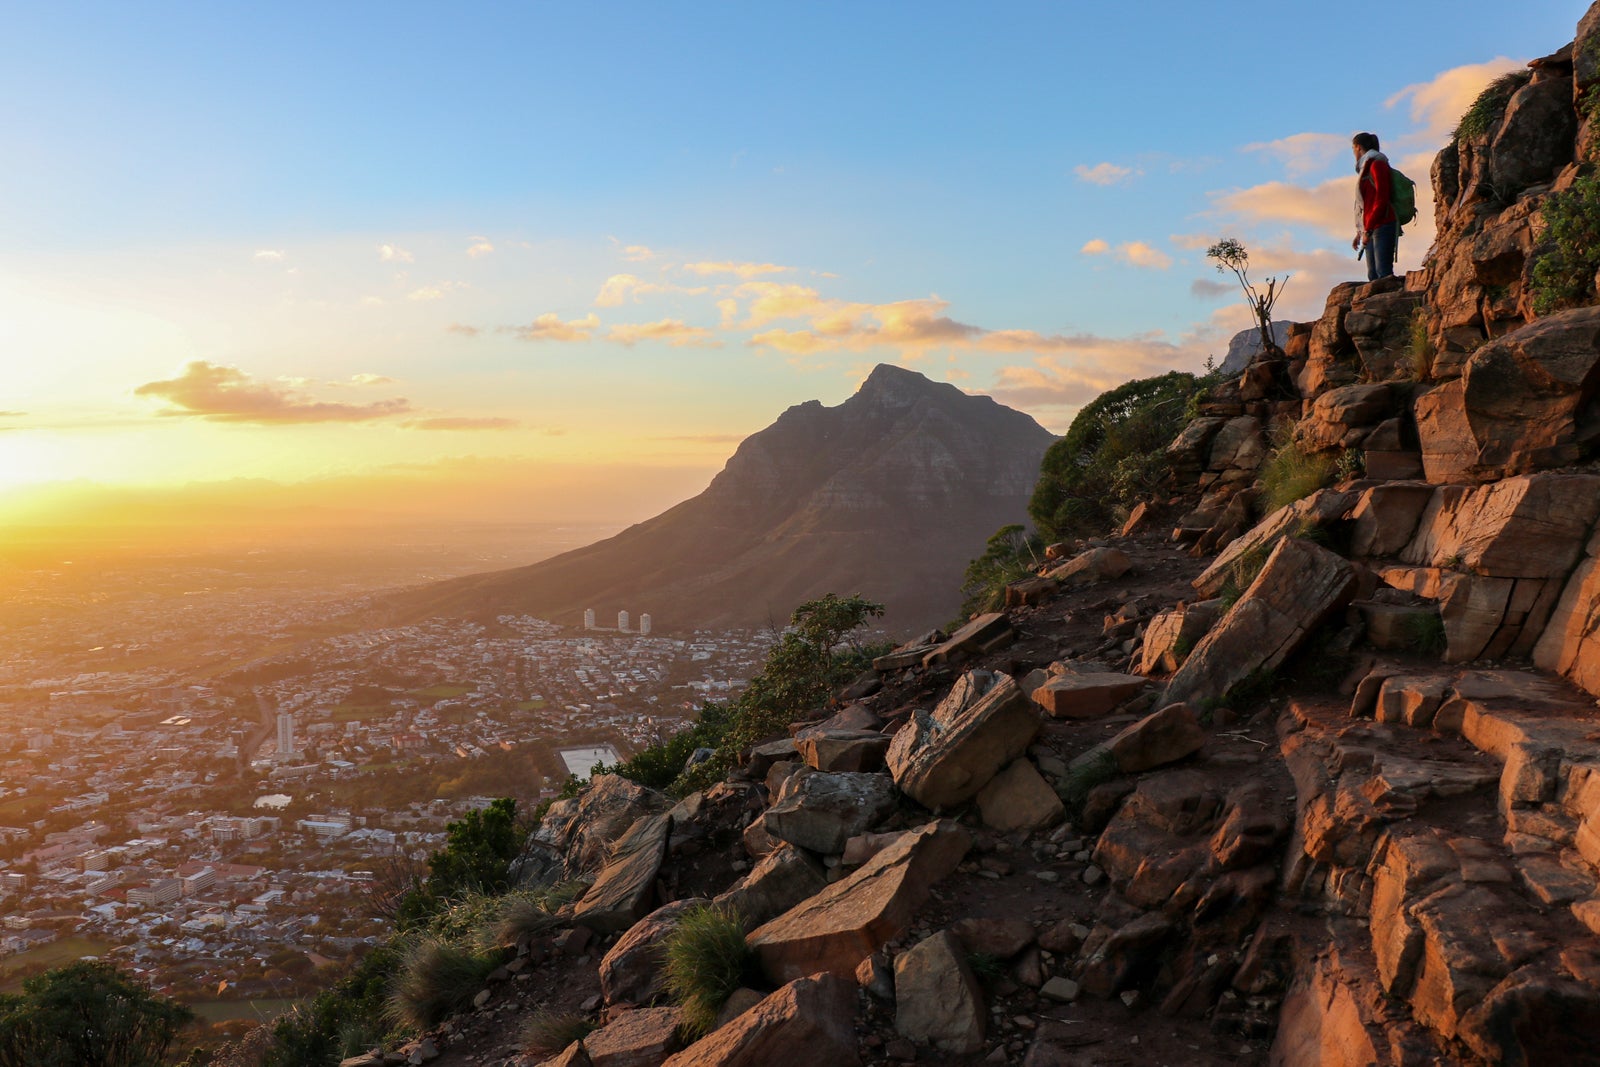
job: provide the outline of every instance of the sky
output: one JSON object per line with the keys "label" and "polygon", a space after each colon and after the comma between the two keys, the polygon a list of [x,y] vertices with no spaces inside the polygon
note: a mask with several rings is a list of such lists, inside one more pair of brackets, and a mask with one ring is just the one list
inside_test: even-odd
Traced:
{"label": "sky", "polygon": [[[1315,318],[1332,283],[1362,274],[1351,252],[1351,133],[1368,129],[1419,183],[1462,112],[1489,79],[1567,44],[1587,4],[1571,0],[1260,3],[516,3],[0,3],[0,517],[31,522],[94,495],[135,512],[157,496],[412,517],[636,521],[700,490],[742,439],[797,402],[842,402],[876,362],[894,362],[1022,409],[1059,434],[1084,402],[1127,379],[1202,367],[1249,318],[1239,293],[1203,256],[1221,236],[1245,241],[1255,278],[1290,275],[1280,316]],[[1416,269],[1432,234],[1426,215],[1400,242],[1400,268]]]}

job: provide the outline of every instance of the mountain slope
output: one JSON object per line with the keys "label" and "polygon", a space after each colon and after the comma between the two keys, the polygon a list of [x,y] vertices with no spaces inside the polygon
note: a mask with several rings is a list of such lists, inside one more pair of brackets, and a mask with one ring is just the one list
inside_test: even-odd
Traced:
{"label": "mountain slope", "polygon": [[797,604],[827,592],[864,594],[889,606],[886,627],[903,630],[943,623],[955,612],[962,569],[999,525],[1022,520],[1041,456],[1053,438],[1029,416],[901,368],[880,364],[851,398],[832,409],[814,400],[790,408],[767,428],[747,438],[705,492],[607,540],[525,567],[447,581],[400,594],[393,604],[406,617],[527,613],[574,625],[591,606],[604,626],[619,609],[651,614],[657,629],[725,628],[783,623]]}

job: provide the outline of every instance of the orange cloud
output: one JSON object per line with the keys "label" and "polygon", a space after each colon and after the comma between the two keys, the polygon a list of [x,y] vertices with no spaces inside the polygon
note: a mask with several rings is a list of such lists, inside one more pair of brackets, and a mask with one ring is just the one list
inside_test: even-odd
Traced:
{"label": "orange cloud", "polygon": [[768,263],[738,262],[721,261],[719,262],[701,262],[684,264],[682,269],[691,273],[703,276],[719,274],[731,274],[746,280],[764,275],[788,272],[794,268]]}
{"label": "orange cloud", "polygon": [[412,263],[414,259],[413,253],[397,246],[389,244],[382,244],[376,247],[380,261],[389,262]]}
{"label": "orange cloud", "polygon": [[1111,186],[1125,182],[1138,173],[1132,168],[1119,166],[1108,162],[1102,162],[1092,166],[1079,165],[1074,168],[1074,173],[1080,180],[1102,186]]}
{"label": "orange cloud", "polygon": [[1430,81],[1407,86],[1385,101],[1385,107],[1393,108],[1403,103],[1407,104],[1411,121],[1421,127],[1417,137],[1435,144],[1447,138],[1454,130],[1461,117],[1486,87],[1499,76],[1525,68],[1527,63],[1502,56],[1483,63],[1465,65],[1441,72]]}
{"label": "orange cloud", "polygon": [[599,319],[592,313],[581,319],[562,321],[558,314],[552,312],[540,315],[528,326],[501,328],[507,332],[511,332],[521,341],[556,341],[567,342],[588,340],[593,332],[600,324]]}
{"label": "orange cloud", "polygon": [[689,295],[703,295],[710,291],[708,287],[687,287],[644,281],[631,273],[611,275],[603,284],[594,301],[595,306],[606,307],[619,306],[630,300],[637,301],[643,296],[658,293],[679,293]]}
{"label": "orange cloud", "polygon": [[628,245],[623,250],[623,258],[630,262],[643,262],[654,258],[657,254],[647,246],[639,245]]}
{"label": "orange cloud", "polygon": [[674,347],[699,346],[713,346],[721,343],[709,341],[712,331],[706,328],[687,325],[680,320],[664,319],[656,322],[637,324],[618,324],[611,327],[606,336],[608,340],[630,347],[640,341],[662,341]]}
{"label": "orange cloud", "polygon": [[481,332],[480,328],[466,324],[458,323],[452,323],[446,327],[447,332],[455,333],[470,337],[475,337]]}
{"label": "orange cloud", "polygon": [[471,258],[476,258],[495,252],[495,247],[487,237],[481,236],[474,236],[468,239],[472,242],[466,250],[466,255]]}
{"label": "orange cloud", "polygon": [[1143,241],[1124,242],[1113,249],[1109,242],[1097,237],[1085,243],[1080,249],[1080,255],[1098,256],[1114,253],[1117,260],[1132,266],[1145,269],[1169,269],[1173,264],[1172,256]]}
{"label": "orange cloud", "polygon": [[1330,179],[1309,187],[1274,181],[1251,187],[1210,194],[1215,210],[1245,223],[1281,223],[1310,226],[1334,238],[1349,239],[1355,230],[1354,213],[1355,178],[1353,173],[1348,176]]}
{"label": "orange cloud", "polygon": [[406,398],[394,398],[361,405],[312,400],[290,387],[258,382],[236,368],[216,365],[206,361],[190,362],[178,378],[147,383],[134,389],[135,396],[159,398],[172,406],[157,413],[163,416],[191,416],[213,421],[277,424],[372,421],[407,414],[413,409]]}
{"label": "orange cloud", "polygon": [[1080,254],[1091,255],[1100,255],[1110,253],[1111,247],[1109,243],[1103,239],[1095,238],[1085,243],[1080,250]]}

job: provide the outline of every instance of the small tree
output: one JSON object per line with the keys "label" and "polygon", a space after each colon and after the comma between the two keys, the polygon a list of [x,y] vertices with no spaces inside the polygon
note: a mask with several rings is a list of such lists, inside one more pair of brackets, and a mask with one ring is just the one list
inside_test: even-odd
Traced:
{"label": "small tree", "polygon": [[1282,357],[1282,351],[1276,343],[1272,330],[1272,311],[1290,276],[1286,275],[1282,280],[1269,276],[1264,293],[1248,279],[1248,253],[1243,244],[1234,238],[1226,238],[1207,248],[1207,256],[1216,262],[1218,272],[1232,272],[1241,286],[1257,323],[1263,351]]}
{"label": "small tree", "polygon": [[0,996],[0,1067],[160,1067],[179,1030],[193,1018],[192,1013],[171,999],[156,994],[111,964],[97,961],[79,961],[24,981],[22,994]]}
{"label": "small tree", "polygon": [[409,928],[437,914],[448,901],[466,892],[501,893],[508,887],[510,865],[520,851],[521,839],[517,831],[514,798],[500,797],[485,809],[468,812],[462,819],[448,824],[446,847],[429,857],[430,876],[401,900],[396,920],[400,928]]}

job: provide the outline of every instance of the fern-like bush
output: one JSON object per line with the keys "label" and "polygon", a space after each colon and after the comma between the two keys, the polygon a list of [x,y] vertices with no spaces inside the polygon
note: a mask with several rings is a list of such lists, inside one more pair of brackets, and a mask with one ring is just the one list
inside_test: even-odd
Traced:
{"label": "fern-like bush", "polygon": [[1535,311],[1542,315],[1592,302],[1594,295],[1594,277],[1600,266],[1600,175],[1588,174],[1577,179],[1569,189],[1549,195],[1540,210],[1546,228],[1543,246],[1535,260],[1530,289]]}
{"label": "fern-like bush", "polygon": [[1474,139],[1486,135],[1498,127],[1513,95],[1531,80],[1532,72],[1528,70],[1518,70],[1499,77],[1482,91],[1459,121],[1451,138],[1457,142]]}
{"label": "fern-like bush", "polygon": [[1331,483],[1336,472],[1336,458],[1329,454],[1307,452],[1295,441],[1287,440],[1277,448],[1262,467],[1260,478],[1262,485],[1261,503],[1266,514],[1306,497]]}

